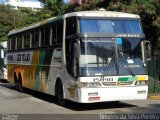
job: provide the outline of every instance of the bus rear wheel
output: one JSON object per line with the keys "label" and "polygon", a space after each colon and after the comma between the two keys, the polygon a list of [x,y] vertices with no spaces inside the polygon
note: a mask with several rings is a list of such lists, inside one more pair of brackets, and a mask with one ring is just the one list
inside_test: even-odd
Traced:
{"label": "bus rear wheel", "polygon": [[18,83],[18,90],[19,92],[23,92],[24,91],[22,85],[22,81],[21,76],[19,76]]}
{"label": "bus rear wheel", "polygon": [[18,82],[17,77],[15,72],[14,75],[14,85],[16,90],[18,90]]}
{"label": "bus rear wheel", "polygon": [[58,82],[56,86],[56,95],[57,101],[60,106],[66,106],[66,100],[64,99],[63,88],[62,83],[60,82]]}

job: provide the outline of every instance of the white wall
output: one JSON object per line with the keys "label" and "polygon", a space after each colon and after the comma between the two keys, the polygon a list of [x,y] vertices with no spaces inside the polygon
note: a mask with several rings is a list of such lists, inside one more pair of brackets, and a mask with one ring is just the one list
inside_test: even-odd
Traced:
{"label": "white wall", "polygon": [[43,4],[37,0],[5,0],[7,1],[3,3],[6,5],[10,5],[16,8],[21,7],[31,8],[35,9],[39,9],[43,8]]}

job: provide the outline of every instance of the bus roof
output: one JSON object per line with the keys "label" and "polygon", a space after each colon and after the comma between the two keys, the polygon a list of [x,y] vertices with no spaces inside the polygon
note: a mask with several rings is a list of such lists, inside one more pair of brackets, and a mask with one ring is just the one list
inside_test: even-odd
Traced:
{"label": "bus roof", "polygon": [[21,28],[23,29],[13,30],[8,33],[8,36],[12,35],[28,30],[30,30],[37,27],[44,25],[48,23],[51,23],[55,21],[62,20],[66,18],[74,16],[91,17],[99,17],[114,18],[125,18],[140,19],[139,15],[127,13],[122,12],[108,11],[82,11],[78,12],[74,12],[65,14],[61,16],[55,17],[50,18],[43,21],[41,21],[32,25],[31,25],[27,27]]}
{"label": "bus roof", "polygon": [[69,13],[64,15],[65,17],[66,19],[66,17],[77,16],[81,16],[96,17],[104,17],[108,18],[106,17],[111,18],[131,18],[140,19],[139,15],[127,13],[122,12],[110,11],[80,11],[82,12],[77,12]]}

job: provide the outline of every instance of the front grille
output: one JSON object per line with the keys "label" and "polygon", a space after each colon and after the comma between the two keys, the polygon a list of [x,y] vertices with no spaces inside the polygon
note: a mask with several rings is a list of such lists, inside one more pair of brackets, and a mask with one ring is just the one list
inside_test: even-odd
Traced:
{"label": "front grille", "polygon": [[116,86],[116,82],[103,82],[101,83],[105,86]]}
{"label": "front grille", "polygon": [[133,83],[133,81],[129,81],[131,82],[120,82],[120,85],[123,85],[121,86],[126,85],[132,85]]}
{"label": "front grille", "polygon": [[122,81],[120,82],[103,82],[101,83],[105,86],[126,86],[131,85],[135,82],[133,81],[128,81],[130,82]]}

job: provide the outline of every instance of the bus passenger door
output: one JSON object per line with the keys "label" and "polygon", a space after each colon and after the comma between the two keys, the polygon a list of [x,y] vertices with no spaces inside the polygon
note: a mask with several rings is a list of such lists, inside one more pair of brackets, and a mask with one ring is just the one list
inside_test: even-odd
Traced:
{"label": "bus passenger door", "polygon": [[67,69],[69,73],[72,77],[77,78],[79,71],[78,73],[79,69],[78,71],[79,61],[79,45],[78,41],[71,41],[69,44],[69,50],[67,54],[68,54],[67,57],[68,57],[67,60]]}
{"label": "bus passenger door", "polygon": [[70,86],[69,90],[71,99],[76,98],[78,96],[78,92],[76,92],[77,90],[78,77],[79,71],[79,45],[78,41],[74,41],[76,40],[72,41],[69,43],[69,55],[68,53],[69,57],[68,62],[67,69],[71,77],[70,82]]}

